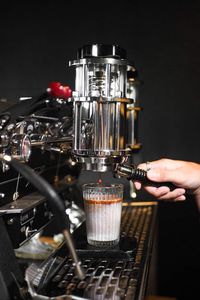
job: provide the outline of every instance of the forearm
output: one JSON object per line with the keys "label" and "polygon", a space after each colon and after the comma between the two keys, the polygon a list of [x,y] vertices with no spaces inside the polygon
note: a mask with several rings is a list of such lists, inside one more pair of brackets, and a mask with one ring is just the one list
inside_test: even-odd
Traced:
{"label": "forearm", "polygon": [[200,211],[200,188],[198,188],[198,189],[194,191],[193,196],[194,194],[194,199],[195,199],[198,210]]}

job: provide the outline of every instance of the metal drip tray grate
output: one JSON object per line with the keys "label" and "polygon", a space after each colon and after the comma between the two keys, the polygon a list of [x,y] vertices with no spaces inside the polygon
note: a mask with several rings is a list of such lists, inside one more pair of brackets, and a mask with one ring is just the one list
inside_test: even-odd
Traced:
{"label": "metal drip tray grate", "polygon": [[[41,266],[40,275],[33,275],[32,284],[37,293],[47,297],[46,299],[57,299],[56,297],[63,295],[63,299],[67,294],[72,299],[111,299],[115,300],[122,299],[137,299],[138,292],[142,277],[146,258],[147,250],[149,246],[149,236],[151,233],[151,226],[153,218],[155,205],[125,205],[122,211],[121,236],[120,242],[118,246],[104,250],[87,245],[84,234],[85,230],[84,226],[77,231],[75,235],[75,242],[79,236],[77,247],[77,251],[82,263],[86,276],[84,280],[80,281],[76,275],[72,260],[65,255],[67,250],[64,245],[50,258]],[[81,241],[79,237],[84,237]]]}

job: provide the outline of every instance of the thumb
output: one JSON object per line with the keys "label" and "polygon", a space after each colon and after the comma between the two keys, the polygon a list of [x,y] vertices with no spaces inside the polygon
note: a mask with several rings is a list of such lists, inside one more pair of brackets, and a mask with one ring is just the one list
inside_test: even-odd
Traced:
{"label": "thumb", "polygon": [[157,169],[151,169],[147,172],[147,176],[148,178],[149,179],[156,182],[173,182],[175,183],[180,179],[181,175],[179,171],[177,170],[158,169]]}

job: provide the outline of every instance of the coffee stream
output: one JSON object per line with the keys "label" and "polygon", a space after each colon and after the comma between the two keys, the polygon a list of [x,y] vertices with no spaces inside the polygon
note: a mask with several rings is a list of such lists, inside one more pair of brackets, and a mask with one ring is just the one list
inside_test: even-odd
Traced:
{"label": "coffee stream", "polygon": [[100,172],[99,175],[98,184],[102,186],[103,185],[102,178],[102,174]]}

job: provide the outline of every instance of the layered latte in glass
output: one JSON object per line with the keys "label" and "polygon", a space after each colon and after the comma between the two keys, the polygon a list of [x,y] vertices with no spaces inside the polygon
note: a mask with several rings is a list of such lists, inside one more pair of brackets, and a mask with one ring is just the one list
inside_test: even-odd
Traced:
{"label": "layered latte in glass", "polygon": [[87,240],[90,245],[97,246],[112,246],[116,245],[119,241],[120,234],[121,214],[122,205],[123,197],[123,184],[114,184],[106,185],[100,184],[91,183],[83,185],[83,194],[86,219],[87,236]]}

